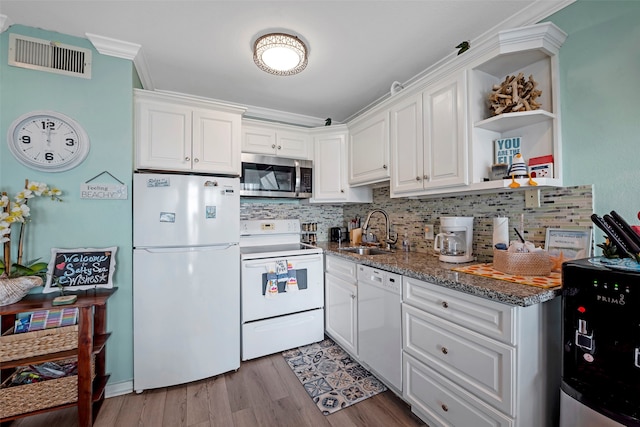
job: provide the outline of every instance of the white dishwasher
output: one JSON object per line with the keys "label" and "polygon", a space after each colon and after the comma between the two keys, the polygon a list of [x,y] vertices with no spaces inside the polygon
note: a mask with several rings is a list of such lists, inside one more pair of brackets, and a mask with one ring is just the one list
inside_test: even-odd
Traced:
{"label": "white dishwasher", "polygon": [[381,380],[397,393],[402,393],[402,330],[401,321],[402,275],[362,265],[358,265],[357,271],[358,287],[358,352],[360,360]]}

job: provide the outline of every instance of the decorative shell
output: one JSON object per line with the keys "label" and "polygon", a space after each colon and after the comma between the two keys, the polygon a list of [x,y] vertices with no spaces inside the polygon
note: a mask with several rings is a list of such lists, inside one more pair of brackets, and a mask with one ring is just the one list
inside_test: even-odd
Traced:
{"label": "decorative shell", "polygon": [[37,276],[21,276],[23,277],[9,278],[0,278],[0,306],[12,304],[19,301],[27,295],[30,289],[42,285],[43,283],[42,279]]}

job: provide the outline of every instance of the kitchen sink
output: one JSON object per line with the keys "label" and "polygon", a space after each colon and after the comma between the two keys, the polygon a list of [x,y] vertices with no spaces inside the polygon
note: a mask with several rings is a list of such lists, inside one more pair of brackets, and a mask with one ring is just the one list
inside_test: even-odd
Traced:
{"label": "kitchen sink", "polygon": [[373,255],[390,254],[394,253],[393,251],[372,247],[347,247],[343,248],[338,248],[339,251],[349,252],[361,255]]}

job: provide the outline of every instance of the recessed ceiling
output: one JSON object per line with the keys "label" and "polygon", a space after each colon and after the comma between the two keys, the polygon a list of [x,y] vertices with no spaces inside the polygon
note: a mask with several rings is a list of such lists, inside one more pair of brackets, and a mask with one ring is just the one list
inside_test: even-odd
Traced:
{"label": "recessed ceiling", "polygon": [[[464,0],[364,1],[221,1],[157,0],[123,1],[112,0],[56,1],[2,0],[1,12],[9,22],[80,37],[92,34],[140,45],[147,65],[148,76],[145,89],[173,91],[245,105],[256,111],[267,109],[293,113],[291,122],[322,125],[329,116],[336,122],[345,122],[373,103],[388,95],[393,82],[410,83],[414,77],[446,57],[454,57],[460,41],[471,40],[471,46],[487,32],[534,23],[565,6],[574,0]],[[253,63],[252,44],[261,35],[275,30],[299,36],[309,47],[309,60],[306,70],[295,76],[275,76],[262,71]]]}

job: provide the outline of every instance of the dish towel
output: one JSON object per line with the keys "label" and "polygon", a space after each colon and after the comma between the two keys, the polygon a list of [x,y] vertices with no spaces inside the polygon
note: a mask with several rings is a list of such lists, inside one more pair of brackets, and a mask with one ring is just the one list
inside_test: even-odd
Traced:
{"label": "dish towel", "polygon": [[296,271],[292,263],[285,260],[280,260],[266,266],[267,273],[266,277],[267,281],[264,297],[269,299],[274,298],[280,293],[293,292],[299,291],[297,279]]}
{"label": "dish towel", "polygon": [[291,262],[287,262],[287,278],[286,291],[289,292],[295,292],[299,291],[299,287],[298,286],[296,270]]}
{"label": "dish towel", "polygon": [[268,299],[275,298],[278,294],[279,290],[278,289],[278,278],[276,272],[277,267],[275,263],[271,263],[273,264],[268,264],[266,268],[267,272],[266,278],[267,280],[265,292],[264,296]]}

